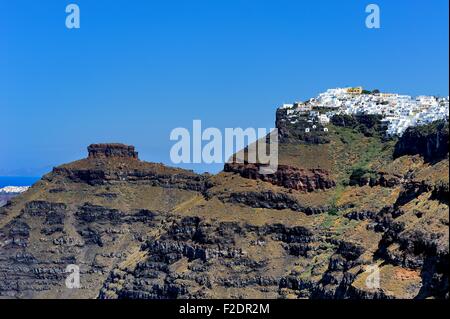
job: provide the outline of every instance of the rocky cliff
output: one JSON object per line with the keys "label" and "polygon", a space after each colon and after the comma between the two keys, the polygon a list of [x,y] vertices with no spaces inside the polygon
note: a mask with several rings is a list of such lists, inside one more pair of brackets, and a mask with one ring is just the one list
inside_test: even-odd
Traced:
{"label": "rocky cliff", "polygon": [[[307,143],[294,141],[290,125],[285,126],[288,138],[280,142],[280,169],[273,175],[259,175],[258,164],[228,163],[218,175],[200,175],[189,171],[141,161],[133,147],[120,144],[89,145],[87,158],[55,168],[31,188],[0,209],[0,296],[10,298],[351,298],[448,298],[449,225],[448,194],[448,157],[442,157],[438,148],[430,148],[430,153],[394,154],[395,149],[403,149],[393,141],[384,141],[378,136],[349,127],[331,124],[327,135],[321,130],[318,137],[310,136]],[[79,266],[81,287],[71,289],[66,285],[68,265]],[[374,273],[378,279],[372,286]]]}
{"label": "rocky cliff", "polygon": [[408,128],[402,136],[396,146],[394,156],[399,157],[405,155],[412,155],[419,154],[424,157],[428,161],[438,161],[448,156],[449,142],[449,128],[448,121],[441,120],[424,126]]}
{"label": "rocky cliff", "polygon": [[[279,141],[283,143],[293,143],[316,144],[326,144],[330,142],[328,135],[324,130],[325,126],[318,122],[314,122],[305,115],[298,115],[296,120],[292,121],[286,109],[278,109],[276,113],[276,128],[278,128],[279,136]],[[306,132],[307,129],[314,132],[313,134]]]}
{"label": "rocky cliff", "polygon": [[122,144],[117,143],[113,144],[93,144],[88,147],[88,158],[94,159],[109,158],[117,158],[138,159],[138,154],[135,150],[134,146],[129,146]]}
{"label": "rocky cliff", "polygon": [[285,165],[278,165],[277,171],[273,174],[260,174],[260,165],[256,164],[226,163],[224,167],[224,172],[229,172],[236,173],[245,178],[253,179],[257,179],[272,183],[272,184],[295,190],[309,192],[320,190],[324,190],[335,187],[336,183],[331,178],[328,171],[321,169],[315,169],[307,170]]}

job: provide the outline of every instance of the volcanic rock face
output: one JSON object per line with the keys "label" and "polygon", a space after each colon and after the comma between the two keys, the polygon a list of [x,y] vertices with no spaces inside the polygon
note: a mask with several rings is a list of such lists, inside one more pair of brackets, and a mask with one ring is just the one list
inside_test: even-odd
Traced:
{"label": "volcanic rock face", "polygon": [[258,179],[272,183],[274,185],[282,186],[286,188],[302,191],[310,192],[318,190],[323,190],[335,187],[336,183],[331,179],[329,173],[322,169],[305,170],[286,165],[279,165],[277,171],[273,174],[266,175],[260,174],[259,165],[255,164],[227,163],[224,167],[224,171],[236,173],[245,178],[254,179]]}
{"label": "volcanic rock face", "polygon": [[[212,176],[140,161],[133,147],[115,144],[90,145],[87,158],[57,167],[31,188],[0,209],[0,297],[13,298],[357,298],[448,298],[449,225],[448,202],[448,157],[427,163],[421,155],[408,155],[393,159],[394,146],[373,136],[340,126],[330,126],[329,143],[306,145],[280,143],[280,169],[273,175],[260,175],[258,164],[228,163],[220,174]],[[68,265],[79,266],[81,287],[73,290],[66,286]],[[370,269],[378,269],[379,287],[373,287],[367,284]],[[311,163],[297,163],[296,156],[313,159]]]}
{"label": "volcanic rock face", "polygon": [[135,150],[134,146],[130,146],[122,144],[116,143],[110,143],[108,144],[93,144],[88,147],[88,154],[89,158],[107,158],[120,157],[132,159],[138,159],[138,154]]}
{"label": "volcanic rock face", "polygon": [[[272,262],[266,258],[255,260],[253,254],[239,246],[240,238],[244,236],[259,239],[251,240],[247,239],[249,246],[262,251],[266,245],[282,245],[286,259],[293,259],[297,256],[314,256],[320,254],[320,250],[313,243],[326,234],[314,234],[304,227],[287,227],[280,225],[258,227],[232,222],[209,223],[202,219],[194,217],[188,217],[173,222],[165,234],[158,239],[149,239],[141,246],[146,256],[141,264],[133,269],[125,268],[111,274],[100,292],[100,298],[150,298],[155,299],[178,298],[207,298],[216,297],[223,291],[229,297],[239,297],[239,290],[260,291],[268,296],[279,296],[280,291],[292,285],[290,277],[276,272],[263,274],[263,270]],[[252,268],[254,272],[248,273],[240,271],[241,268]],[[218,273],[214,278],[210,273]],[[118,287],[117,282],[123,283]]]}
{"label": "volcanic rock face", "polygon": [[[278,109],[276,113],[276,126],[278,130],[279,138],[280,143],[289,143],[322,144],[326,144],[330,142],[328,135],[324,130],[325,127],[319,122],[313,123],[308,122],[309,118],[300,116],[296,122],[292,123],[285,109]],[[306,132],[306,129],[312,130],[314,133]]]}
{"label": "volcanic rock face", "polygon": [[421,127],[416,127],[408,128],[397,144],[395,150],[394,156],[399,157],[405,155],[421,154],[427,161],[434,161],[442,159],[448,156],[449,142],[449,124],[445,121],[437,121],[437,122]]}
{"label": "volcanic rock face", "polygon": [[138,160],[138,153],[134,150],[134,146],[129,146],[121,144],[93,144],[88,147],[88,158],[69,164],[54,168],[52,172],[44,177],[44,180],[53,181],[63,178],[78,183],[87,183],[90,185],[104,185],[117,182],[125,182],[171,188],[188,189],[198,191],[202,191],[206,190],[208,183],[206,176],[194,174],[193,172],[179,169],[165,167],[164,165],[144,162]]}
{"label": "volcanic rock face", "polygon": [[330,207],[324,205],[317,207],[308,206],[289,194],[283,193],[278,193],[271,191],[263,191],[261,192],[250,191],[246,192],[233,192],[228,195],[230,196],[219,196],[219,199],[223,201],[238,204],[243,204],[255,208],[263,208],[279,210],[288,209],[295,211],[302,212],[308,215],[318,214],[327,212]]}

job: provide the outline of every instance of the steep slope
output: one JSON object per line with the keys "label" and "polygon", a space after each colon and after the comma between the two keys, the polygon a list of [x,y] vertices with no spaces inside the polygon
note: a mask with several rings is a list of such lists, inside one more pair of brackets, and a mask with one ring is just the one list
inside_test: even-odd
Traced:
{"label": "steep slope", "polygon": [[[296,128],[282,121],[284,115],[279,111],[276,123],[285,136],[279,145],[280,171],[270,176],[259,176],[255,164],[228,163],[222,173],[211,176],[140,161],[133,147],[117,144],[100,144],[89,146],[89,158],[57,167],[27,191],[0,209],[0,296],[42,298],[380,298],[448,298],[448,160],[448,154],[430,162],[428,156],[413,152],[394,153],[397,145],[409,145],[403,141],[384,140],[375,126],[363,128],[368,122],[366,118],[354,127],[338,121],[316,135],[300,135],[302,122]],[[65,286],[65,267],[70,264],[79,265],[81,270],[81,289],[70,289]],[[380,287],[367,286],[368,270],[375,265],[380,272]]]}

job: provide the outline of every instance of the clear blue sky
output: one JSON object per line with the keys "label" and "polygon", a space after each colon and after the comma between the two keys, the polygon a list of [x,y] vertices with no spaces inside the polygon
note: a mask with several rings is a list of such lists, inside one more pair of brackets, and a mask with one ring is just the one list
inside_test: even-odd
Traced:
{"label": "clear blue sky", "polygon": [[[449,83],[448,0],[348,0],[282,1],[246,0],[134,1],[128,0],[20,1],[0,0],[0,175],[38,175],[56,165],[84,157],[88,143],[115,141],[136,145],[143,160],[169,163],[170,131],[177,126],[191,127],[193,119],[201,119],[205,127],[273,127],[275,107],[283,103],[309,98],[330,87],[354,85],[415,95],[428,94],[447,96]],[[365,5],[376,2],[381,8],[381,30],[365,29]],[[65,29],[65,6],[70,3],[78,4],[81,11],[81,30]],[[221,166],[199,165],[190,168],[215,171]]]}

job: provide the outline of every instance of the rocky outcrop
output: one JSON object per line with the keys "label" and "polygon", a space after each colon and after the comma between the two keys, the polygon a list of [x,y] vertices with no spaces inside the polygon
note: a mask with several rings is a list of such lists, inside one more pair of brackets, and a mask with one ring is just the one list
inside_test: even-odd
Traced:
{"label": "rocky outcrop", "polygon": [[417,181],[411,180],[404,183],[401,191],[398,197],[394,206],[396,208],[400,207],[400,206],[404,205],[420,196],[422,194],[431,191],[434,187],[424,181]]}
{"label": "rocky outcrop", "polygon": [[119,158],[138,159],[138,154],[135,150],[134,146],[132,146],[116,143],[108,143],[106,144],[93,144],[88,147],[88,157],[96,159],[107,158]]}
{"label": "rocky outcrop", "polygon": [[312,119],[307,116],[300,113],[296,113],[293,120],[286,109],[278,109],[276,113],[276,121],[275,125],[278,130],[278,138],[280,143],[305,144],[313,145],[326,144],[330,143],[329,133],[324,130],[325,126],[318,121],[312,122]]}
{"label": "rocky outcrop", "polygon": [[449,183],[441,182],[436,185],[434,185],[432,193],[432,198],[440,201],[447,204],[448,206],[450,196],[449,185]]}
{"label": "rocky outcrop", "polygon": [[442,159],[448,157],[449,147],[449,126],[448,121],[437,121],[430,124],[422,126],[408,128],[396,144],[394,154],[394,158],[406,155],[414,155],[418,154],[424,157],[425,161],[430,161],[437,162]]}
{"label": "rocky outcrop", "polygon": [[140,183],[167,188],[176,188],[203,192],[208,188],[209,182],[205,176],[180,171],[174,174],[159,172],[153,167],[138,169],[129,169],[125,167],[119,170],[97,169],[77,169],[62,167],[53,168],[53,176],[47,176],[46,179],[52,181],[55,176],[62,176],[74,182],[82,183],[86,183],[90,185],[102,185],[110,183]]}
{"label": "rocky outcrop", "polygon": [[[103,282],[113,265],[127,256],[127,249],[117,249],[117,247],[125,247],[145,241],[138,229],[144,229],[144,233],[155,227],[154,219],[158,214],[144,209],[125,212],[88,203],[78,207],[68,207],[66,204],[40,200],[28,202],[15,219],[0,228],[0,297],[24,298],[45,296],[55,298],[95,298],[100,288],[99,283]],[[79,266],[82,286],[80,289],[68,289],[65,282],[68,276],[66,268],[69,264]],[[128,226],[132,226],[135,230],[129,231]]]}
{"label": "rocky outcrop", "polygon": [[[449,284],[448,272],[449,262],[448,229],[448,204],[436,197],[434,193],[438,192],[439,187],[433,187],[424,183],[410,182],[404,185],[404,189],[400,194],[394,205],[385,207],[373,219],[373,223],[368,226],[383,234],[378,246],[375,256],[382,259],[391,264],[418,271],[422,279],[422,287],[417,298],[427,298],[431,296],[442,298],[448,298]],[[412,202],[418,202],[418,197],[428,196],[432,201],[440,200],[442,207],[431,215],[425,210],[418,208],[411,211],[404,208]]]}
{"label": "rocky outcrop", "polygon": [[[365,248],[357,244],[346,241],[341,241],[337,247],[336,251],[330,258],[328,268],[313,292],[312,298],[325,299],[343,299],[351,297],[355,298],[356,296],[352,295],[351,284],[362,270],[360,266],[365,263],[361,257],[365,251]],[[360,299],[363,296],[359,296]]]}
{"label": "rocky outcrop", "polygon": [[261,180],[279,186],[287,188],[306,192],[310,192],[318,190],[324,190],[332,188],[336,186],[335,181],[331,179],[330,175],[326,170],[320,169],[313,169],[309,170],[301,169],[286,165],[279,165],[277,170],[274,174],[264,175],[259,172],[260,165],[256,164],[230,163],[226,163],[223,171],[236,173],[245,178]]}
{"label": "rocky outcrop", "polygon": [[1,207],[5,206],[8,202],[10,200],[16,196],[18,195],[15,194],[0,194],[0,207]]}
{"label": "rocky outcrop", "polygon": [[370,187],[379,186],[391,188],[401,185],[404,181],[404,177],[397,174],[388,174],[381,172],[375,172],[362,169],[355,169],[349,178],[349,184],[352,186],[372,186]]}
{"label": "rocky outcrop", "polygon": [[277,193],[270,191],[264,192],[234,192],[226,196],[218,196],[219,199],[223,201],[238,204],[243,204],[251,207],[258,208],[274,209],[278,210],[289,209],[295,211],[302,212],[308,215],[320,214],[328,211],[330,207],[325,205],[318,207],[314,207],[303,204],[294,197],[284,193]]}
{"label": "rocky outcrop", "polygon": [[340,114],[335,114],[331,119],[331,123],[336,126],[350,128],[355,130],[367,136],[384,135],[387,127],[383,126],[381,121],[383,117],[381,115],[369,114],[354,115]]}
{"label": "rocky outcrop", "polygon": [[[157,238],[148,239],[140,249],[147,256],[132,267],[118,268],[112,272],[102,288],[99,298],[135,298],[150,299],[193,298],[212,298],[216,291],[237,289],[259,292],[278,297],[283,289],[301,290],[299,286],[290,285],[294,276],[287,277],[280,272],[276,275],[264,274],[264,270],[270,262],[270,257],[256,258],[238,244],[247,237],[258,238],[247,243],[245,247],[264,247],[271,241],[283,247],[283,254],[297,258],[312,258],[323,253],[325,248],[316,244],[324,234],[316,233],[305,227],[289,227],[279,224],[260,226],[248,225],[232,222],[222,222],[213,224],[196,217],[188,217],[173,221],[165,234]],[[314,286],[306,286],[301,288],[313,290]]]}
{"label": "rocky outcrop", "polygon": [[166,188],[175,188],[203,192],[210,186],[207,175],[202,175],[196,174],[191,171],[166,167],[162,164],[150,163],[139,161],[133,146],[128,146],[121,144],[93,144],[88,147],[89,158],[66,165],[55,167],[51,173],[44,176],[44,179],[51,182],[63,179],[77,183],[85,183],[94,186],[116,183],[137,183]]}
{"label": "rocky outcrop", "polygon": [[[62,226],[65,219],[66,205],[61,203],[54,203],[43,201],[32,201],[26,205],[18,217],[0,229],[0,272],[1,276],[0,285],[0,295],[6,297],[27,296],[28,293],[37,293],[44,290],[50,289],[63,280],[64,268],[61,264],[66,262],[73,258],[72,252],[68,249],[65,259],[50,259],[46,257],[43,250],[38,254],[30,250],[31,245],[37,247],[41,244],[30,238],[33,234],[44,237],[51,232],[55,236],[61,236],[62,232]],[[40,228],[34,228],[38,224]]]}
{"label": "rocky outcrop", "polygon": [[[152,299],[195,298],[213,298],[217,291],[228,291],[257,292],[282,299],[287,292],[306,298],[348,298],[350,285],[358,273],[351,270],[364,263],[361,258],[364,248],[356,244],[345,241],[333,242],[328,239],[329,234],[299,226],[290,227],[280,224],[259,226],[230,222],[210,223],[195,216],[172,221],[166,233],[158,238],[149,239],[141,247],[142,254],[146,256],[131,267],[119,267],[112,272],[99,293],[99,298]],[[256,248],[264,250],[267,245],[274,245],[282,247],[282,259],[301,262],[319,260],[315,267],[308,266],[311,270],[310,278],[303,276],[295,271],[266,272],[277,257],[269,256],[255,258],[247,249],[251,250]],[[331,260],[327,263],[320,260],[331,254]],[[326,271],[322,274],[314,268],[326,267]],[[242,244],[243,239],[246,243],[243,250]],[[257,239],[248,241],[247,237]]]}

